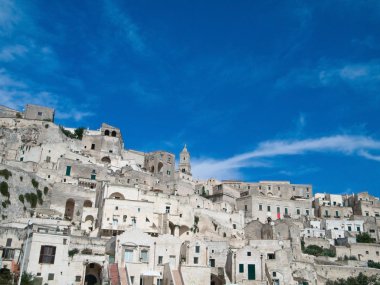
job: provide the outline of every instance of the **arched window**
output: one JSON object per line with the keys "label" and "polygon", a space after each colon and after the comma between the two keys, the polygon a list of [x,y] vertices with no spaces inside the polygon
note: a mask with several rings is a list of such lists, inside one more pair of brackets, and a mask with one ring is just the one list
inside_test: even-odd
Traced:
{"label": "arched window", "polygon": [[65,210],[65,218],[70,219],[68,220],[72,220],[74,213],[75,205],[75,201],[71,198],[66,201]]}
{"label": "arched window", "polygon": [[112,137],[116,137],[116,133],[117,135],[116,131],[112,131],[111,135]]}
{"label": "arched window", "polygon": [[92,202],[89,200],[85,200],[83,206],[84,207],[92,207]]}
{"label": "arched window", "polygon": [[107,164],[111,163],[111,159],[108,157],[103,157],[101,160],[101,162],[105,163],[109,163]]}
{"label": "arched window", "polygon": [[109,130],[105,130],[105,134],[104,132],[105,136],[109,136],[110,135],[110,131]]}
{"label": "arched window", "polygon": [[116,192],[112,193],[109,197],[111,199],[116,199],[121,200],[125,199],[123,195],[122,194],[118,192]]}
{"label": "arched window", "polygon": [[163,164],[164,163],[160,162],[158,164],[158,173],[161,173],[163,171],[162,167],[163,169]]}

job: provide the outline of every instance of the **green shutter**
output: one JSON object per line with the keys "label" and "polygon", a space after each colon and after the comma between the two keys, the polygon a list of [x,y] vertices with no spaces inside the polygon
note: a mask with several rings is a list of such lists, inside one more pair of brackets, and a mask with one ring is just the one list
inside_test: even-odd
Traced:
{"label": "green shutter", "polygon": [[243,273],[244,271],[244,264],[239,264],[239,273]]}
{"label": "green shutter", "polygon": [[66,169],[66,176],[70,176],[71,172],[71,166],[67,166]]}

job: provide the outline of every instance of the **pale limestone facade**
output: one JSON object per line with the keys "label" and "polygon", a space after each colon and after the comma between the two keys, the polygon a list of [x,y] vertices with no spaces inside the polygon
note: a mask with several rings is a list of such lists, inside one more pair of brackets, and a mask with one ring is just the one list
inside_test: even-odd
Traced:
{"label": "pale limestone facade", "polygon": [[[67,138],[54,122],[54,110],[30,106],[28,112],[17,114],[15,110],[0,109],[0,148],[1,152],[0,169],[8,169],[13,175],[7,179],[0,175],[0,182],[7,182],[10,188],[9,207],[6,197],[1,196],[3,225],[0,226],[0,249],[3,264],[17,276],[21,261],[25,256],[25,270],[34,274],[41,284],[110,284],[180,285],[265,284],[325,284],[328,279],[337,279],[344,272],[353,276],[362,272],[369,275],[375,274],[374,269],[368,268],[368,260],[379,262],[379,244],[356,244],[356,234],[368,233],[375,242],[379,241],[379,199],[366,193],[347,195],[314,194],[311,184],[293,184],[287,181],[261,181],[257,182],[200,180],[192,176],[190,154],[186,145],[179,154],[179,164],[177,168],[174,154],[164,151],[142,152],[125,148],[125,141],[119,128],[103,123],[99,130],[85,130],[82,140]],[[336,251],[336,257],[316,257],[302,253],[301,240],[304,246],[314,245]],[[32,206],[32,201],[21,202],[19,195],[40,195],[41,201]],[[356,256],[360,261],[342,261],[343,256]],[[26,233],[28,223],[32,224],[29,237]],[[72,133],[76,128],[64,128]],[[37,186],[32,186],[32,181],[38,182]]]}

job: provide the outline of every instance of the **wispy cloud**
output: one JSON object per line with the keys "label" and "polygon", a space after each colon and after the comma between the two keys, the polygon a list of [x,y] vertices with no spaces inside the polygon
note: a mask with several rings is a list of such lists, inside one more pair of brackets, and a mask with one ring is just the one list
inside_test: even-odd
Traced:
{"label": "wispy cloud", "polygon": [[34,104],[52,107],[56,109],[56,117],[59,119],[70,119],[76,121],[80,121],[85,118],[94,115],[92,112],[86,111],[84,107],[82,111],[77,108],[82,106],[77,106],[70,100],[59,96],[50,92],[44,91],[36,91],[25,83],[17,79],[15,79],[4,69],[0,69],[0,104],[21,111],[26,104]]}
{"label": "wispy cloud", "polygon": [[113,25],[116,33],[117,31],[122,37],[124,39],[128,42],[130,46],[133,50],[141,55],[147,55],[148,51],[147,47],[144,41],[138,26],[134,22],[127,14],[123,11],[112,1],[104,1],[106,15],[109,20]]}
{"label": "wispy cloud", "polygon": [[15,45],[7,46],[1,49],[0,52],[0,61],[4,61],[7,62],[15,60],[18,57],[22,56],[27,53],[28,49],[25,46],[18,44]]}
{"label": "wispy cloud", "polygon": [[354,155],[373,160],[380,160],[380,157],[370,153],[370,151],[376,151],[380,150],[380,141],[367,136],[341,135],[322,137],[318,138],[299,140],[281,140],[267,141],[260,143],[255,150],[234,156],[223,160],[207,159],[195,159],[193,165],[193,172],[196,177],[205,178],[214,177],[228,179],[240,174],[239,170],[243,168],[260,167],[268,165],[262,163],[262,159],[266,159],[282,156],[303,155],[314,152],[325,153],[336,153],[346,155]]}
{"label": "wispy cloud", "polygon": [[302,68],[294,69],[285,76],[278,79],[275,85],[276,87],[282,89],[297,86],[305,86],[313,88],[331,86],[335,86],[340,83],[345,83],[355,88],[364,89],[370,91],[374,91],[380,84],[380,62],[376,60],[374,61],[355,63],[320,64],[313,68]]}

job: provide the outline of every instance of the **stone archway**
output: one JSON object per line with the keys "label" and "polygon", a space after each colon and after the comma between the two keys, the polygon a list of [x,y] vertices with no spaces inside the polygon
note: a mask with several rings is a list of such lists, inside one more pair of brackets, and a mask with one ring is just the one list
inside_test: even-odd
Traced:
{"label": "stone archway", "polygon": [[68,220],[72,220],[74,215],[75,205],[75,201],[71,198],[67,200],[65,206],[65,215],[64,213],[65,218],[70,219]]}
{"label": "stone archway", "polygon": [[85,283],[83,284],[92,285],[98,285],[102,284],[102,278],[101,280],[102,274],[102,266],[97,263],[90,263],[86,266]]}

